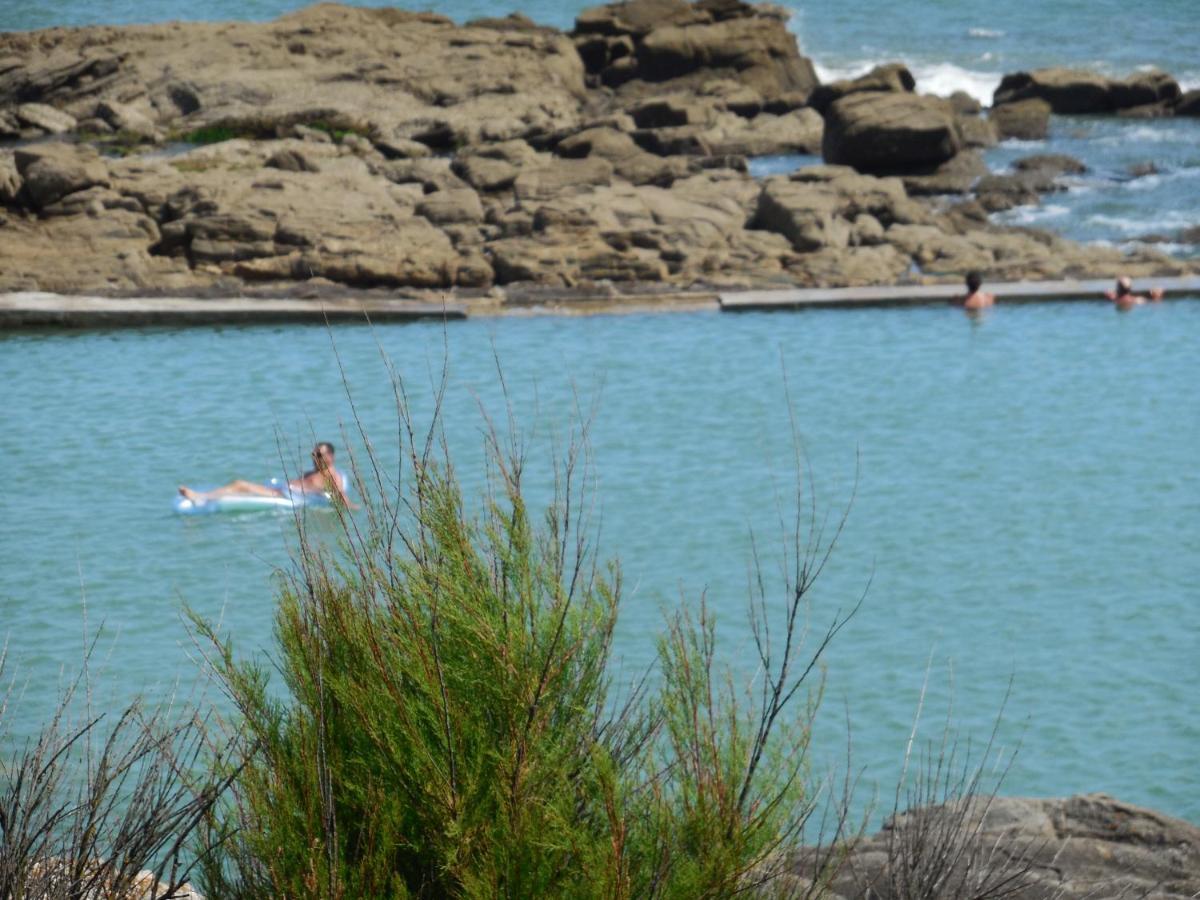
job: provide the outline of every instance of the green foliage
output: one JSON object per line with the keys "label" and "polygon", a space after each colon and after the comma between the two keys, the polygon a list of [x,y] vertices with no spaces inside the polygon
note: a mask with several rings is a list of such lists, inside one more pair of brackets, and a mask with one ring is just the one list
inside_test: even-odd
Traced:
{"label": "green foliage", "polygon": [[[225,839],[223,854],[207,859],[205,894],[225,898],[727,897],[770,878],[777,849],[796,840],[813,806],[804,764],[815,697],[801,686],[843,618],[836,617],[820,646],[796,671],[802,633],[796,624],[812,579],[808,555],[786,587],[780,646],[772,647],[760,612],[752,612],[761,676],[748,698],[717,670],[714,621],[704,605],[671,615],[660,643],[660,666],[617,700],[610,687],[609,666],[622,583],[618,566],[597,561],[585,515],[582,441],[573,444],[555,478],[555,497],[540,520],[526,507],[523,454],[490,433],[489,495],[472,515],[437,434],[419,440],[402,409],[408,441],[406,486],[394,500],[372,454],[365,469],[375,478],[363,516],[339,510],[345,537],[341,552],[330,553],[301,538],[296,572],[284,580],[277,621],[278,667],[288,690],[284,699],[271,694],[264,665],[240,662],[208,624],[194,620],[214,648],[213,661],[238,709],[245,757],[226,814],[212,822],[209,840]],[[795,716],[783,712],[797,695],[812,701]]]}

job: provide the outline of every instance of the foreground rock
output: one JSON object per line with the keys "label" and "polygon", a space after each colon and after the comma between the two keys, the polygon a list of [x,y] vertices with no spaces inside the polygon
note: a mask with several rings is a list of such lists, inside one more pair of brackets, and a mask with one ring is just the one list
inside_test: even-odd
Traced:
{"label": "foreground rock", "polygon": [[[319,5],[268,23],[204,23],[0,34],[0,133],[24,142],[0,153],[0,290],[236,296],[246,290],[326,297],[331,287],[500,297],[542,291],[636,291],[646,284],[681,291],[800,285],[860,285],[952,279],[975,267],[993,278],[1183,274],[1190,266],[1148,249],[1130,258],[1111,248],[1083,247],[1045,233],[991,226],[986,211],[1031,202],[1056,182],[1043,170],[991,181],[974,149],[995,140],[991,125],[968,103],[917,96],[908,70],[894,65],[821,90],[777,10],[731,0],[636,0],[585,11],[569,36],[516,16],[459,26],[433,14]],[[851,166],[819,166],[760,182],[747,173],[747,156],[822,151]],[[952,206],[922,197],[969,192],[978,198]]]}
{"label": "foreground rock", "polygon": [[[882,831],[857,843],[829,887],[833,898],[936,896],[1004,896],[1019,900],[1050,898],[1068,900],[1149,897],[1171,900],[1195,897],[1200,890],[1200,827],[1098,793],[1058,800],[1006,798],[910,811],[886,823]],[[823,857],[810,850],[795,854],[790,864],[798,885],[804,885]]]}

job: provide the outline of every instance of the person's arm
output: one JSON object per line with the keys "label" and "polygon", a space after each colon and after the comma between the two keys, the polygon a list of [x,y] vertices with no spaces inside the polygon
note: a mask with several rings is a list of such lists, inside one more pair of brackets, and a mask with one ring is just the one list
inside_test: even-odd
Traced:
{"label": "person's arm", "polygon": [[333,493],[347,509],[354,510],[359,509],[358,505],[351,501],[343,487],[341,474],[332,472],[325,476],[326,485],[332,484],[333,488]]}

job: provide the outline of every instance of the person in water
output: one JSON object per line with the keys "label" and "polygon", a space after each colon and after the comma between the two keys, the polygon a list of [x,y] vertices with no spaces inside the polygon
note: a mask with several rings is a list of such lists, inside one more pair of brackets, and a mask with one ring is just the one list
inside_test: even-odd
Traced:
{"label": "person in water", "polygon": [[965,276],[965,283],[967,291],[966,295],[959,298],[959,302],[965,310],[972,311],[984,309],[993,306],[995,302],[995,295],[981,290],[982,280],[980,273],[972,271]]}
{"label": "person in water", "polygon": [[210,500],[234,496],[253,496],[276,497],[286,496],[290,491],[299,491],[307,493],[323,493],[337,498],[348,507],[354,508],[343,488],[343,475],[334,467],[335,447],[326,441],[316,444],[312,452],[313,468],[298,478],[289,481],[286,487],[276,487],[239,479],[221,487],[208,491],[201,492],[182,485],[178,490],[181,495],[194,503],[201,503]]}
{"label": "person in water", "polygon": [[1150,302],[1157,302],[1162,300],[1164,293],[1162,289],[1157,287],[1150,290],[1146,296],[1133,293],[1132,279],[1125,274],[1117,278],[1115,289],[1105,292],[1105,297],[1116,305],[1117,309],[1127,309]]}

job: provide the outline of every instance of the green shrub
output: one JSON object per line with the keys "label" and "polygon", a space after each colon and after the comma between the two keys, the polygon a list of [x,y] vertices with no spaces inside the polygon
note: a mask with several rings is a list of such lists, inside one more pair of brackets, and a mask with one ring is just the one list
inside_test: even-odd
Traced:
{"label": "green shrub", "polygon": [[235,662],[232,646],[201,620],[193,619],[215,649],[213,660],[240,714],[245,757],[225,814],[210,824],[225,849],[206,866],[205,891],[211,897],[609,897],[725,897],[771,879],[777,849],[795,843],[815,803],[804,762],[817,695],[805,686],[821,652],[847,617],[836,615],[815,650],[801,655],[805,601],[829,547],[820,540],[795,543],[797,557],[771,629],[765,588],[750,606],[760,677],[745,696],[717,666],[714,621],[704,603],[671,614],[659,643],[659,666],[616,697],[609,669],[621,591],[620,568],[598,561],[586,515],[584,434],[554,473],[555,497],[539,520],[526,506],[524,453],[490,433],[489,495],[472,515],[436,429],[422,439],[405,416],[407,474],[404,489],[392,491],[373,454],[359,473],[360,495],[374,497],[357,518],[342,508],[343,547],[334,554],[301,537],[295,573],[283,580],[277,624],[278,669],[288,689],[282,699],[270,691],[266,664]]}

